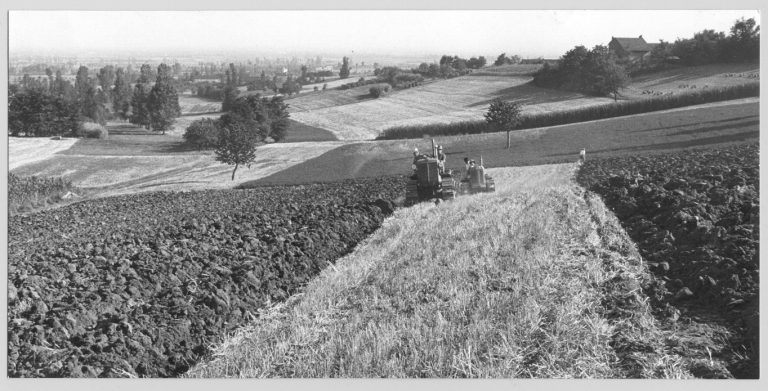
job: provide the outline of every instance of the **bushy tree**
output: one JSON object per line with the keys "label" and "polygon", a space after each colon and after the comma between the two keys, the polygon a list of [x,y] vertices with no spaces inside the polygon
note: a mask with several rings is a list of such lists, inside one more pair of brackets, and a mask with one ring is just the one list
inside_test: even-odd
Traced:
{"label": "bushy tree", "polygon": [[8,127],[11,135],[16,136],[23,134],[27,136],[48,136],[68,134],[74,133],[78,126],[78,108],[75,102],[68,100],[63,96],[52,95],[42,89],[19,89],[12,86],[9,90]]}
{"label": "bushy tree", "polygon": [[521,123],[521,108],[520,104],[512,102],[506,102],[499,98],[495,98],[491,103],[488,111],[484,114],[486,122],[498,130],[506,130],[507,134],[507,140],[506,147],[508,150],[511,146],[511,131]]}
{"label": "bushy tree", "polygon": [[152,129],[162,131],[165,135],[165,131],[171,128],[176,118],[180,116],[181,112],[178,100],[178,94],[173,84],[171,72],[171,68],[164,63],[159,65],[155,84],[152,88],[147,99],[147,105]]}
{"label": "bushy tree", "polygon": [[343,59],[342,65],[339,74],[340,79],[344,79],[349,77],[350,72],[349,63],[349,58],[345,56]]}
{"label": "bushy tree", "polygon": [[250,167],[256,156],[256,145],[259,140],[255,134],[241,121],[230,121],[220,128],[218,143],[215,152],[217,161],[230,165],[234,165],[231,180],[234,180],[235,174],[239,166],[244,165]]}
{"label": "bushy tree", "polygon": [[521,105],[517,103],[505,101],[499,98],[495,98],[491,103],[488,110],[484,115],[486,122],[500,130],[510,130],[519,124],[521,120]]}
{"label": "bushy tree", "polygon": [[728,38],[728,44],[727,55],[729,60],[734,61],[755,61],[759,60],[759,50],[760,28],[752,17],[748,19],[741,18],[734,23],[730,30],[730,34]]}
{"label": "bushy tree", "polygon": [[149,105],[149,95],[151,91],[150,83],[152,75],[152,71],[151,66],[147,64],[143,64],[140,69],[140,73],[135,85],[133,95],[131,101],[131,114],[129,121],[134,124],[150,129],[151,127],[151,121]]}
{"label": "bushy tree", "polygon": [[115,75],[114,86],[112,90],[113,104],[113,110],[118,117],[122,119],[127,119],[131,106],[131,95],[130,86],[126,79],[125,73],[123,68],[118,68]]}
{"label": "bushy tree", "polygon": [[210,118],[203,118],[193,122],[187,127],[183,136],[184,139],[187,144],[199,150],[215,148],[218,144],[219,136],[219,130],[214,120]]}

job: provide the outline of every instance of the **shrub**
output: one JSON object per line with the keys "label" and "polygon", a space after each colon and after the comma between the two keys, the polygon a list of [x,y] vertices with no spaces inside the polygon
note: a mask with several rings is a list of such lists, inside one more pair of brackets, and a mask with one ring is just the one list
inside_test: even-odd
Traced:
{"label": "shrub", "polygon": [[62,178],[33,177],[20,177],[9,172],[8,181],[8,200],[9,212],[12,214],[28,211],[50,202],[55,202],[68,192],[74,189],[71,182]]}
{"label": "shrub", "polygon": [[193,122],[187,127],[183,136],[185,143],[199,150],[208,149],[212,149],[217,145],[219,136],[219,131],[213,119],[209,118],[204,118]]}
{"label": "shrub", "polygon": [[89,122],[82,122],[78,128],[77,136],[80,137],[91,138],[104,139],[108,139],[108,130],[103,126],[97,123]]}
{"label": "shrub", "polygon": [[383,83],[382,84],[378,84],[373,86],[369,89],[370,93],[374,98],[378,98],[384,95],[390,91],[391,87],[389,84]]}

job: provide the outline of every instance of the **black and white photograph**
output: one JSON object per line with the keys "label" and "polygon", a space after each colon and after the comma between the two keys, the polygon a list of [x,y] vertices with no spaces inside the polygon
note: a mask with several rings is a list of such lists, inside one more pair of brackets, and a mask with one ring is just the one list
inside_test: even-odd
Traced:
{"label": "black and white photograph", "polygon": [[44,10],[20,4],[7,10],[7,148],[3,230],[6,377],[19,387],[35,385],[15,378],[96,378],[156,379],[194,380],[231,378],[263,379],[649,379],[696,381],[707,388],[713,379],[750,380],[737,383],[752,388],[760,377],[759,225],[760,44],[761,12],[758,8],[708,9],[514,9],[339,8],[221,9],[87,9],[61,4]]}

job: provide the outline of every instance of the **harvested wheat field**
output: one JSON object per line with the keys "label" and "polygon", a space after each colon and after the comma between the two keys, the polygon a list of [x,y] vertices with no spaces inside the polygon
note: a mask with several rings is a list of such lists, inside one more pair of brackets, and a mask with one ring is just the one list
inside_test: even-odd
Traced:
{"label": "harvested wheat field", "polygon": [[233,167],[216,161],[213,152],[164,153],[160,152],[147,152],[143,155],[123,154],[66,154],[56,155],[45,161],[25,165],[11,172],[21,176],[63,177],[71,181],[76,187],[86,188],[91,192],[104,196],[163,190],[191,190],[231,188],[241,183],[265,177],[325,153],[342,144],[337,142],[316,143],[306,142],[302,143],[270,144],[257,147],[257,157],[251,167],[239,167],[233,182],[231,178]]}
{"label": "harvested wheat field", "polygon": [[7,169],[12,170],[23,165],[39,162],[48,159],[57,153],[68,149],[79,140],[76,138],[63,138],[60,140],[54,140],[49,138],[35,137],[8,137],[8,161],[9,165]]}
{"label": "harvested wheat field", "polygon": [[639,285],[649,276],[635,247],[600,199],[572,183],[575,163],[543,166],[489,169],[497,184],[497,193],[466,196],[439,205],[424,203],[396,211],[381,228],[349,255],[327,268],[298,295],[260,314],[252,324],[218,346],[211,361],[193,367],[186,377],[372,377],[615,378],[640,377],[683,378],[691,376],[679,367],[679,358],[663,351],[663,335],[655,323]]}

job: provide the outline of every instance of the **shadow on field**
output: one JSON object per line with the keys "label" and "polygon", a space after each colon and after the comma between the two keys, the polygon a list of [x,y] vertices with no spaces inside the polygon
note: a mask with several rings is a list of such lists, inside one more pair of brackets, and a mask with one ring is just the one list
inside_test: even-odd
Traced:
{"label": "shadow on field", "polygon": [[478,107],[490,104],[494,99],[499,98],[503,100],[527,105],[532,104],[552,103],[563,102],[585,98],[589,97],[583,94],[553,89],[546,89],[535,86],[531,81],[527,83],[502,89],[492,94],[493,98],[480,101],[469,105],[466,107]]}
{"label": "shadow on field", "polygon": [[[759,115],[752,115],[748,116],[744,116],[732,118],[718,120],[702,121],[695,121],[697,122],[690,125],[712,124],[721,123],[726,123],[740,120],[755,119],[759,119]],[[640,132],[646,132],[678,128],[682,125],[671,125],[671,126],[642,129],[632,131],[633,133]],[[759,121],[750,121],[749,125],[758,124]],[[743,126],[748,126],[747,124]]]}
{"label": "shadow on field", "polygon": [[[756,138],[759,139],[759,130],[753,130],[739,133],[689,140],[630,147],[614,148],[590,150],[590,154],[610,153],[621,152],[644,152],[670,150],[711,145],[739,142]],[[549,157],[569,156],[573,153],[548,154]]]}

